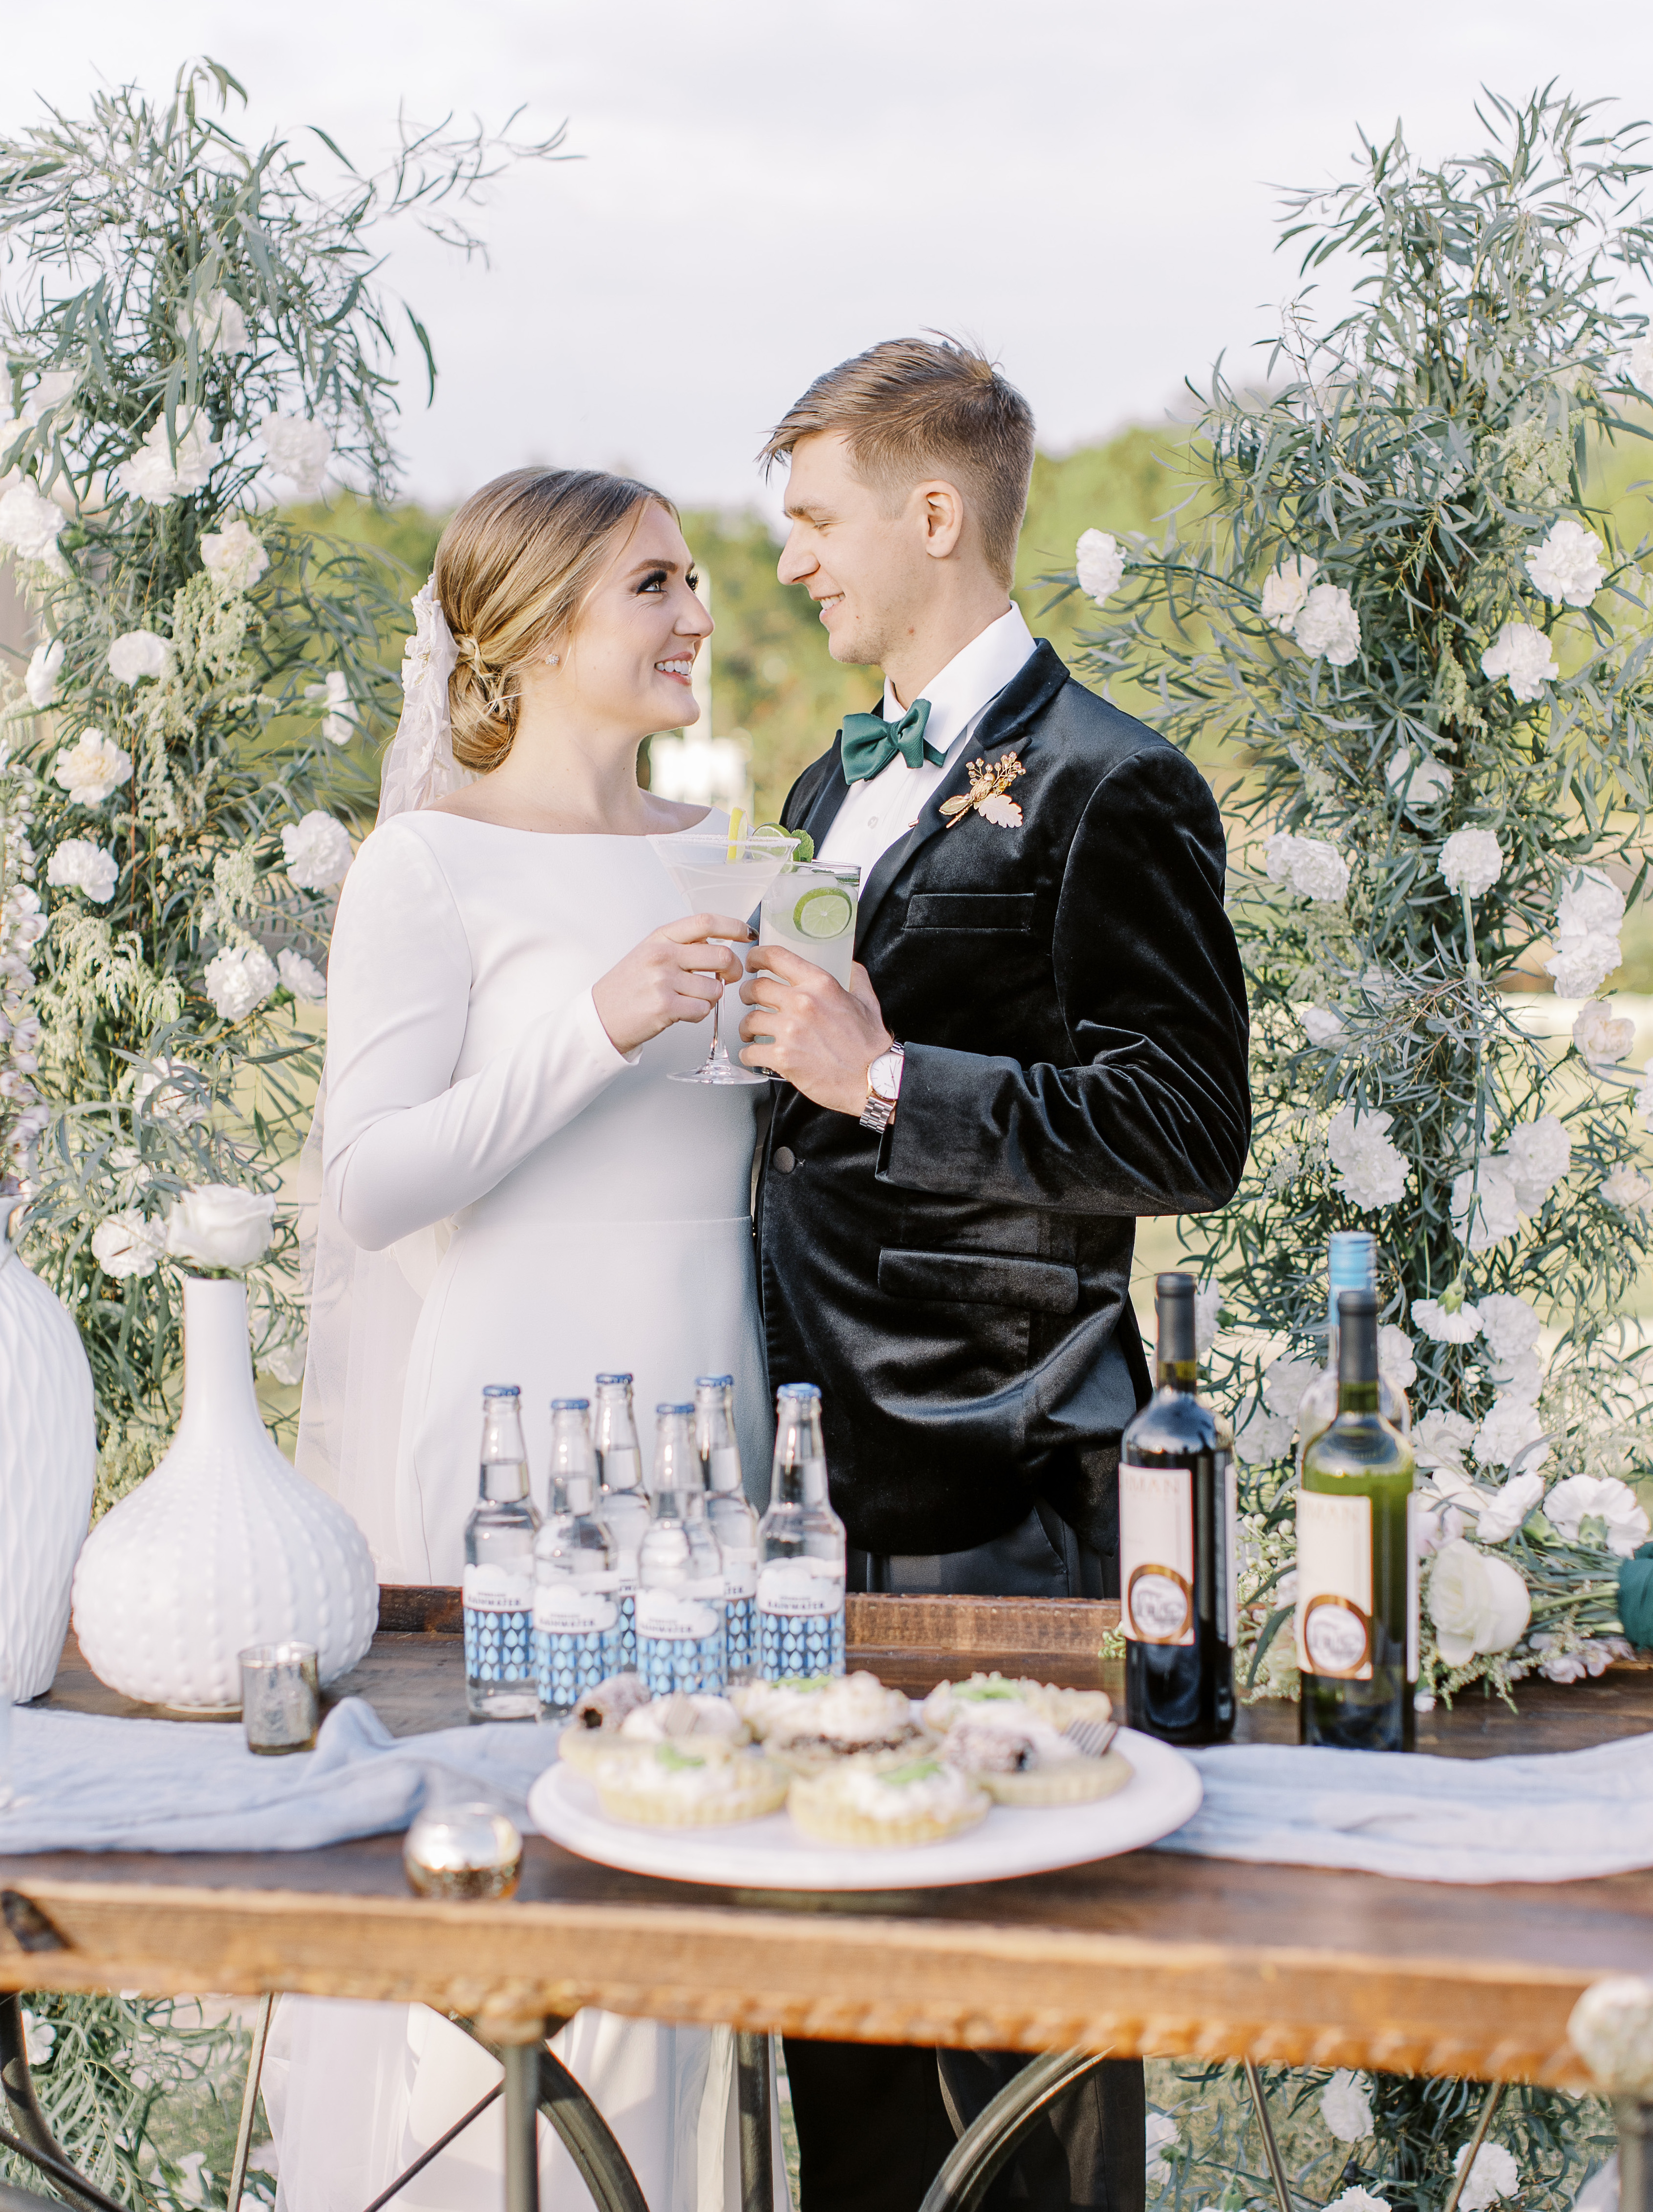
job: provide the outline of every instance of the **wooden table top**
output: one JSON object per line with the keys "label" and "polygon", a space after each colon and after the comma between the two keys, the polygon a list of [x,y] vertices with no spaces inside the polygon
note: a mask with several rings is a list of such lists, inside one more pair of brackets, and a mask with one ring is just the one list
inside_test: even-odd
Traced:
{"label": "wooden table top", "polygon": [[[396,1835],[305,1852],[258,1854],[50,1853],[0,1859],[0,1881],[44,1912],[65,1948],[28,1951],[0,1936],[0,1987],[258,1993],[269,1989],[431,2002],[509,2036],[530,2019],[597,2003],[625,2014],[858,2039],[1267,2060],[1588,2085],[1565,2039],[1565,2018],[1584,1985],[1606,1972],[1653,1972],[1653,1875],[1636,1874],[1568,1884],[1469,1887],[1143,1851],[1048,1875],[949,1890],[828,1895],[728,1891],[604,1869],[532,1837],[514,1900],[438,1905],[408,1893]],[[1107,1686],[1097,1646],[1117,1609],[1083,1602],[852,1599],[851,1660],[915,1691],[979,1665]],[[1616,1669],[1593,1684],[1522,1686],[1520,1716],[1478,1696],[1420,1719],[1419,1749],[1459,1756],[1577,1747],[1653,1728],[1653,1672]],[[462,1664],[447,1594],[386,1594],[386,1623],[367,1661],[337,1691],[368,1697],[396,1733],[457,1724],[463,1716]],[[91,1678],[70,1641],[49,1706],[137,1712]],[[1243,1708],[1240,1740],[1294,1740],[1295,1708]]]}

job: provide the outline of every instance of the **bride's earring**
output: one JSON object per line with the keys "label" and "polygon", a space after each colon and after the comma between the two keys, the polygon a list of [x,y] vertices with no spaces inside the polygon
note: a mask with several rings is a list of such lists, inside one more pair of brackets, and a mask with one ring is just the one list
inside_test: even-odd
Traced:
{"label": "bride's earring", "polygon": [[560,665],[560,654],[552,652],[546,656],[547,665],[553,667]]}

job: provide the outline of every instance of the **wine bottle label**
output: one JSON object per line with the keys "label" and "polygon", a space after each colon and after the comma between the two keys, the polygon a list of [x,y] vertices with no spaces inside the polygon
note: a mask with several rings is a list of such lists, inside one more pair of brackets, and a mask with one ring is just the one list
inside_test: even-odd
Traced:
{"label": "wine bottle label", "polygon": [[635,1601],[635,1628],[640,1638],[699,1640],[714,1636],[719,1629],[721,1582],[707,1589],[650,1589],[638,1591]]}
{"label": "wine bottle label", "polygon": [[580,1582],[553,1582],[538,1585],[535,1592],[533,1613],[535,1628],[551,1635],[576,1635],[605,1632],[616,1626],[618,1618],[617,1576],[606,1574]]}
{"label": "wine bottle label", "polygon": [[726,1548],[723,1552],[723,1594],[726,1601],[750,1600],[755,1595],[757,1580],[757,1564],[756,1552],[741,1553]]}
{"label": "wine bottle label", "polygon": [[1371,1614],[1372,1611],[1371,1505],[1366,1496],[1340,1497],[1303,1490],[1297,1498],[1297,1607],[1295,1625],[1299,1670],[1322,1677],[1370,1681],[1372,1675]]}
{"label": "wine bottle label", "polygon": [[757,1577],[757,1598],[760,1612],[797,1618],[820,1617],[842,1613],[844,1606],[845,1583],[843,1571],[825,1561],[797,1559],[769,1561]]}
{"label": "wine bottle label", "polygon": [[535,1599],[531,1567],[526,1562],[520,1574],[497,1565],[465,1565],[462,1577],[462,1605],[466,1611],[492,1613],[532,1611]]}
{"label": "wine bottle label", "polygon": [[1121,1626],[1127,1639],[1160,1645],[1190,1645],[1194,1641],[1193,1478],[1188,1469],[1139,1467],[1121,1462],[1119,1470],[1121,1585],[1124,1593]]}

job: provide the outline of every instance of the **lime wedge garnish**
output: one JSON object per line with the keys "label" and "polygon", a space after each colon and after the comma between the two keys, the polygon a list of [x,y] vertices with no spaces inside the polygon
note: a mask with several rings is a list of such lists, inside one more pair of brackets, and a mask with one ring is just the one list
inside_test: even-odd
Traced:
{"label": "lime wedge garnish", "polygon": [[830,939],[842,933],[853,920],[854,904],[846,892],[836,887],[818,886],[805,892],[793,908],[793,925],[800,936],[815,940]]}

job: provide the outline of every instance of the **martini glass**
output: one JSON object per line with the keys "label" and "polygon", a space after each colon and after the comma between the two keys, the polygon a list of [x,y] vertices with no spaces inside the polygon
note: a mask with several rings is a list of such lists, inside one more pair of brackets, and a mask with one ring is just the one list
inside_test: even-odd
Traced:
{"label": "martini glass", "polygon": [[[691,831],[649,836],[649,842],[690,912],[746,916],[760,905],[765,892],[796,850],[797,840],[773,833],[708,834]],[[669,1079],[703,1085],[748,1087],[771,1080],[732,1061],[720,1042],[720,998],[714,1003],[711,1044],[706,1061],[696,1070],[674,1072]]]}

